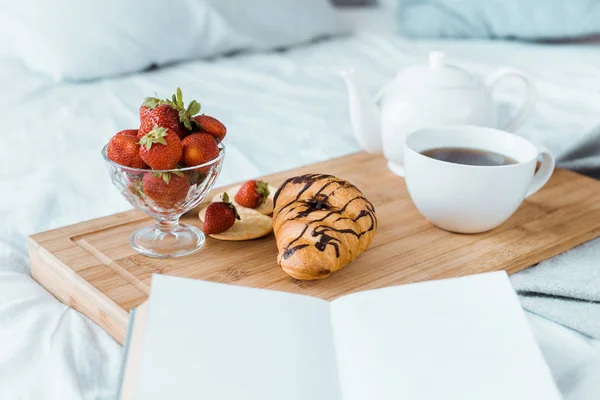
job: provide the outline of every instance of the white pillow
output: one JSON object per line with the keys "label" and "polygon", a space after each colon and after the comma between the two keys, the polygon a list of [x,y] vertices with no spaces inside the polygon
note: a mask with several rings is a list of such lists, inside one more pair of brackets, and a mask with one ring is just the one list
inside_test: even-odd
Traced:
{"label": "white pillow", "polygon": [[21,59],[30,69],[51,75],[57,80],[86,80],[139,71],[154,65],[161,65],[183,60],[216,56],[239,50],[263,50],[288,46],[309,41],[317,37],[340,34],[341,26],[329,0],[88,0],[16,0],[0,2],[0,53]]}
{"label": "white pillow", "polygon": [[406,36],[424,38],[489,38],[502,39],[513,38],[531,40],[541,39],[545,40],[582,38],[600,34],[600,0],[400,0],[398,12],[400,33]]}

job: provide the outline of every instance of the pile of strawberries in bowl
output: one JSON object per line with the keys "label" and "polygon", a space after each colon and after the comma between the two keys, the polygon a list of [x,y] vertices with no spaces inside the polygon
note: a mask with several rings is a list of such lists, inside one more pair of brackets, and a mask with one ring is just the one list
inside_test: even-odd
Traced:
{"label": "pile of strawberries in bowl", "polygon": [[215,183],[221,170],[225,152],[223,141],[227,132],[225,125],[215,118],[207,115],[199,115],[201,105],[193,99],[186,107],[179,87],[175,95],[164,100],[154,97],[147,97],[140,107],[140,125],[138,129],[128,129],[116,133],[102,150],[113,183],[132,205],[156,219],[156,225],[136,231],[130,241],[135,250],[150,256],[167,257],[188,254],[202,247],[204,236],[196,227],[178,223],[180,216],[200,203]]}

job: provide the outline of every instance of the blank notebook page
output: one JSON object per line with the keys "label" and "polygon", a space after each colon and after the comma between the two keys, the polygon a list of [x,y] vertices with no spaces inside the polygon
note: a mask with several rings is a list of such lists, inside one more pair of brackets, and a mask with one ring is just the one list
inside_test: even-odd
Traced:
{"label": "blank notebook page", "polygon": [[316,298],[173,277],[154,275],[148,309],[148,317],[139,377],[137,381],[136,400],[192,399],[271,400],[338,400],[337,374],[333,349],[329,303]]}
{"label": "blank notebook page", "polygon": [[422,400],[441,399],[450,400],[553,400],[560,398],[547,366],[528,326],[522,309],[505,273],[498,272],[453,279],[428,282],[357,293],[340,298],[331,303],[334,334],[340,377],[340,386],[344,400],[395,400],[399,399]]}

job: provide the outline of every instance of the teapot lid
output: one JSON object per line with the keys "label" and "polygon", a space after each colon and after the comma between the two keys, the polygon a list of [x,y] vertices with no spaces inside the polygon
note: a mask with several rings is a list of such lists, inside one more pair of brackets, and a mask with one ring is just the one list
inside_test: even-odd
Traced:
{"label": "teapot lid", "polygon": [[473,86],[474,83],[472,75],[463,69],[456,67],[447,65],[445,53],[438,51],[433,51],[429,53],[429,64],[425,66],[412,66],[405,69],[399,74],[406,82],[412,85],[418,85],[442,88],[458,88],[462,87]]}

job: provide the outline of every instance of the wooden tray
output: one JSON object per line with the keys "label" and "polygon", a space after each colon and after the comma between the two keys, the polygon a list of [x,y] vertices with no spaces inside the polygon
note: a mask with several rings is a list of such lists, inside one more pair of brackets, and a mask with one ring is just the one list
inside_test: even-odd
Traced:
{"label": "wooden tray", "polygon": [[[276,262],[277,250],[273,235],[258,240],[242,242],[224,242],[208,238],[204,249],[184,258],[163,260],[145,257],[134,252],[127,242],[134,229],[152,222],[145,214],[135,210],[117,214],[34,235],[29,238],[32,276],[59,299],[91,318],[122,344],[124,338],[130,309],[142,303],[149,295],[151,275],[157,273],[293,292],[331,299],[346,293],[398,284],[459,276],[502,269],[514,273],[600,235],[600,182],[565,170],[557,170],[548,184],[524,203],[505,224],[487,233],[471,235],[454,234],[438,229],[422,217],[412,204],[403,180],[389,172],[383,158],[361,153],[269,176],[264,179],[278,186],[288,177],[309,172],[329,173],[349,180],[361,189],[376,207],[379,223],[378,231],[370,248],[346,268],[323,280],[307,282],[292,279],[279,268]],[[183,217],[186,222],[201,226],[195,214]]]}

